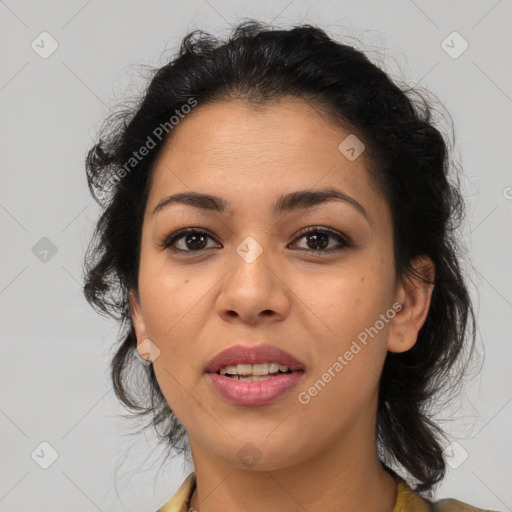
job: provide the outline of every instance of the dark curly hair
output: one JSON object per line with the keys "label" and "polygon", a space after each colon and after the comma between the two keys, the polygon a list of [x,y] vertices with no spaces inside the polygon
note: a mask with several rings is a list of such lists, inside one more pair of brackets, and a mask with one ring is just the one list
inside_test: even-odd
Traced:
{"label": "dark curly hair", "polygon": [[[412,266],[413,259],[426,254],[435,264],[435,282],[430,308],[415,345],[405,353],[387,353],[380,383],[376,429],[379,457],[386,468],[395,467],[419,491],[429,491],[445,474],[442,443],[443,431],[433,420],[432,407],[439,403],[440,391],[453,390],[467,367],[465,346],[472,352],[475,340],[475,317],[461,263],[456,232],[464,216],[464,204],[457,175],[448,171],[458,169],[450,163],[448,139],[434,125],[432,103],[415,88],[396,85],[381,68],[372,63],[362,51],[334,40],[321,29],[306,24],[281,31],[250,19],[238,25],[225,41],[197,29],[183,39],[178,53],[170,62],[152,72],[151,81],[135,105],[120,107],[107,118],[98,141],[87,154],[86,165],[89,189],[103,209],[85,257],[85,296],[92,306],[120,321],[122,336],[110,368],[116,397],[137,417],[149,415],[159,439],[175,449],[186,450],[188,439],[184,428],[169,407],[159,387],[152,365],[140,365],[134,353],[136,339],[129,310],[128,291],[137,289],[142,222],[151,183],[152,168],[171,130],[164,137],[152,137],[155,146],[145,158],[132,162],[134,152],[146,144],[150,135],[193,99],[199,106],[219,100],[241,99],[256,104],[286,96],[303,98],[365,141],[373,179],[391,207],[393,227],[396,277],[412,276],[421,279]],[[134,169],[126,169],[130,160]]]}

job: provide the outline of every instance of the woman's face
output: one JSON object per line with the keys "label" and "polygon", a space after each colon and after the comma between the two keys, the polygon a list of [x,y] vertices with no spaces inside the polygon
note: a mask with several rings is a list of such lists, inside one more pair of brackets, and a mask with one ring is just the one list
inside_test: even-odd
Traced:
{"label": "woman's face", "polygon": [[[273,470],[297,464],[341,443],[355,447],[373,439],[379,375],[388,349],[396,348],[401,334],[394,331],[402,289],[394,286],[393,234],[389,207],[377,189],[367,169],[366,155],[356,138],[330,122],[304,101],[287,98],[256,109],[240,100],[200,106],[179,122],[156,164],[143,224],[138,297],[130,303],[139,345],[146,338],[157,347],[154,370],[166,400],[188,432],[193,452],[218,457],[236,466]],[[207,372],[207,366],[218,353],[233,346],[258,347],[265,343],[287,352],[302,364],[302,371],[273,374],[260,382],[247,382]],[[227,207],[224,211],[213,210],[213,202],[204,200],[193,205],[169,201],[155,212],[155,207],[175,193],[192,193],[213,195]],[[347,199],[283,201],[290,193],[336,190]],[[165,249],[162,245],[172,234],[186,227],[208,232],[180,236]],[[279,362],[280,355],[256,355],[250,360],[258,363]],[[264,367],[248,367],[258,374]]]}

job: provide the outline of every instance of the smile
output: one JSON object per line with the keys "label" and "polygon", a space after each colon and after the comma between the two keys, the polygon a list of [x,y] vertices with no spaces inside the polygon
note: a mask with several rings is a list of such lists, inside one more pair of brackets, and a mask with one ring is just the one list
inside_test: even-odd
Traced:
{"label": "smile", "polygon": [[235,345],[221,352],[211,360],[205,369],[206,375],[209,379],[216,394],[229,403],[237,405],[248,405],[253,406],[270,404],[279,400],[297,385],[305,371],[304,364],[287,352],[275,346],[264,344],[258,345]]}

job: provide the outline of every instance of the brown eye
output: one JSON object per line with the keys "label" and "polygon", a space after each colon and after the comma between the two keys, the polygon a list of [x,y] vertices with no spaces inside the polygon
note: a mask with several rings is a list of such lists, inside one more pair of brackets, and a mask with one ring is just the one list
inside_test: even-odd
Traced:
{"label": "brown eye", "polygon": [[[352,245],[347,237],[331,229],[318,227],[308,228],[295,240],[306,239],[306,246],[298,249],[312,252],[317,252],[328,253],[341,250]],[[212,236],[207,232],[203,230],[194,228],[187,228],[178,231],[170,236],[160,245],[165,248],[177,252],[190,253],[203,251],[205,249],[214,248],[214,246],[208,247],[208,239],[214,240]],[[330,245],[332,241],[338,242],[334,246]]]}
{"label": "brown eye", "polygon": [[[178,231],[165,240],[163,244],[160,244],[165,248],[170,248],[175,251],[180,252],[199,252],[207,247],[207,240],[213,238],[205,231],[188,227],[187,229]],[[176,247],[176,242],[182,242],[180,247]]]}
{"label": "brown eye", "polygon": [[[305,239],[307,247],[299,248],[307,251],[326,252],[331,252],[340,250],[351,245],[348,239],[342,234],[326,228],[315,227],[313,228],[308,228],[307,231],[303,231],[301,236],[296,240]],[[338,242],[337,246],[327,248],[329,245],[329,239],[333,239]]]}
{"label": "brown eye", "polygon": [[308,241],[308,245],[310,249],[319,250],[324,249],[328,246],[329,242],[330,235],[323,233],[313,233],[306,235]]}
{"label": "brown eye", "polygon": [[185,235],[184,240],[185,245],[192,250],[202,249],[206,246],[207,236],[201,233],[198,234],[190,233]]}

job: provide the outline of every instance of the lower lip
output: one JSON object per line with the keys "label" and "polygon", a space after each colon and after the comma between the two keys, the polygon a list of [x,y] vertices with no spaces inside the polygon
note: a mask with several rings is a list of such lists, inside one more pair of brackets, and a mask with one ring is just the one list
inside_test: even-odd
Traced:
{"label": "lower lip", "polygon": [[220,396],[230,403],[238,405],[263,405],[275,402],[296,386],[304,373],[303,371],[295,371],[290,373],[273,375],[267,380],[249,382],[236,380],[214,373],[207,374],[216,390]]}

